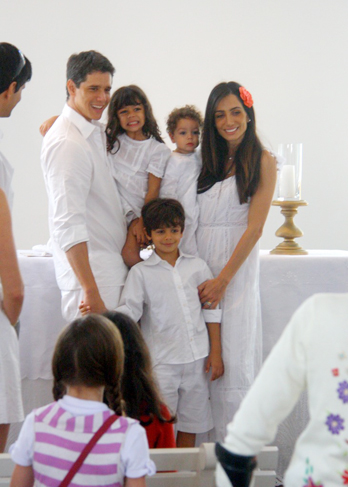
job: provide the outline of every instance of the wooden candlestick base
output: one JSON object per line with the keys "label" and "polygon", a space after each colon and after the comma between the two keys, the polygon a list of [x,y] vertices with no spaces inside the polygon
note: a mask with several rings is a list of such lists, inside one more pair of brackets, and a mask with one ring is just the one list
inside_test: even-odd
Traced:
{"label": "wooden candlestick base", "polygon": [[285,200],[283,201],[277,200],[272,201],[272,206],[281,206],[281,213],[285,216],[285,221],[281,227],[276,231],[275,235],[285,239],[276,247],[269,252],[272,254],[295,255],[306,255],[308,252],[303,249],[293,239],[303,236],[303,232],[295,225],[293,220],[297,212],[297,208],[300,206],[306,206],[309,204],[304,200]]}

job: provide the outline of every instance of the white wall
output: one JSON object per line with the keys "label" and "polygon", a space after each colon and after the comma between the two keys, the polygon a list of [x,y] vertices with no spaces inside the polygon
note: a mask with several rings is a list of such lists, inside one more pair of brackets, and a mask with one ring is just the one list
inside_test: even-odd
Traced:
{"label": "white wall", "polygon": [[[10,119],[0,119],[0,127],[5,135],[0,147],[15,168],[14,188],[15,192],[14,225],[17,247],[24,248],[48,241],[47,200],[40,167],[41,136],[38,131],[39,124],[51,115],[60,113],[65,100],[65,66],[69,54],[95,48],[107,56],[117,68],[113,88],[136,82],[148,95],[161,128],[165,133],[165,117],[173,108],[187,103],[195,104],[204,112],[206,101],[211,90],[218,82],[234,80],[244,84],[254,97],[259,133],[266,146],[276,149],[279,142],[302,142],[304,148],[302,197],[309,202],[309,207],[300,208],[296,221],[306,234],[299,242],[307,248],[348,249],[347,201],[348,151],[347,123],[348,103],[348,74],[346,66],[348,47],[348,4],[346,0],[190,0],[133,0],[129,1],[111,0],[1,0],[1,41],[10,42],[20,47],[33,64],[33,78],[24,91],[22,101],[15,109]],[[271,248],[281,241],[273,235],[283,220],[278,208],[272,207],[261,244],[262,248]]]}

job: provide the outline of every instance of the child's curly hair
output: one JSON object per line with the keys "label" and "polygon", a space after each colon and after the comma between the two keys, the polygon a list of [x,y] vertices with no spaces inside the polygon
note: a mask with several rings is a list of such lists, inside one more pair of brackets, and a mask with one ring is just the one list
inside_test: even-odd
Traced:
{"label": "child's curly hair", "polygon": [[203,119],[202,115],[198,109],[193,105],[186,105],[181,108],[175,108],[169,115],[167,121],[167,130],[168,134],[173,134],[178,124],[179,120],[187,118],[191,119],[197,122],[201,129],[203,125]]}

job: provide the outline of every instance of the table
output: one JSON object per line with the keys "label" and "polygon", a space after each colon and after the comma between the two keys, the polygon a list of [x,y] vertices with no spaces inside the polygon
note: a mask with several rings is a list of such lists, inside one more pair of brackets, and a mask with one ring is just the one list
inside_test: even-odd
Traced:
{"label": "table", "polygon": [[[51,401],[52,374],[50,368],[50,364],[54,346],[57,337],[64,325],[60,309],[60,294],[55,278],[53,261],[52,257],[27,257],[24,251],[19,251],[19,263],[25,286],[25,300],[20,319],[20,351],[24,406],[26,414],[34,408]],[[331,251],[313,250],[306,256],[294,256],[272,255],[263,250],[260,254],[260,281],[263,333],[264,359],[276,342],[293,313],[306,298],[317,292],[348,292],[348,251]],[[304,397],[293,412],[281,426],[275,442],[280,448],[279,472],[283,472],[290,458],[294,442],[307,422],[308,415]],[[9,442],[13,442],[18,433],[18,426],[11,426]]]}

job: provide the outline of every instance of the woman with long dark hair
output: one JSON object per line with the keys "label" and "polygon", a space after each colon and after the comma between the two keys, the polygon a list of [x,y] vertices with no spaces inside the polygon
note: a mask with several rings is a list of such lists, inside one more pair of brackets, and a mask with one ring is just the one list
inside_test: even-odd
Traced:
{"label": "woman with long dark hair", "polygon": [[221,325],[223,357],[225,368],[225,375],[211,384],[211,396],[216,436],[221,441],[226,433],[226,426],[231,420],[260,367],[262,358],[261,314],[259,292],[259,248],[257,244],[269,211],[276,182],[276,160],[262,145],[257,136],[252,97],[248,91],[236,82],[218,84],[212,91],[207,103],[202,142],[202,170],[198,182],[198,200],[200,208],[200,217],[197,238],[199,255],[207,262],[215,278],[205,282],[199,288],[201,303],[214,309],[220,300],[223,312]]}

